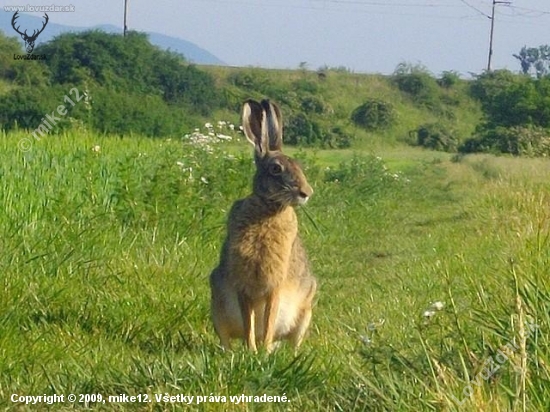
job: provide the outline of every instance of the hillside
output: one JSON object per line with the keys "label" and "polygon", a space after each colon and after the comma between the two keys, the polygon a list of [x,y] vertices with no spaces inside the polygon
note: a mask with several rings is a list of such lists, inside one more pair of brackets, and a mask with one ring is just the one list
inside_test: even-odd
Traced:
{"label": "hillside", "polygon": [[17,128],[36,130],[46,112],[75,87],[86,96],[86,104],[67,107],[68,113],[51,132],[60,133],[76,126],[104,133],[120,135],[139,134],[151,137],[182,137],[206,123],[227,120],[238,125],[241,103],[249,98],[269,98],[278,103],[287,114],[285,125],[287,143],[294,146],[328,148],[366,148],[379,143],[419,145],[429,149],[458,153],[487,152],[534,156],[550,156],[550,112],[547,105],[550,86],[550,76],[533,77],[504,70],[482,73],[467,81],[453,72],[444,72],[437,78],[422,66],[401,63],[390,76],[351,73],[343,68],[324,68],[317,70],[269,70],[253,68],[233,68],[190,64],[178,54],[155,47],[144,33],[130,32],[127,37],[98,31],[87,31],[80,33],[66,33],[36,47],[35,53],[46,56],[45,60],[34,61],[14,60],[4,57],[21,53],[21,45],[13,38],[0,36],[0,50],[4,50],[0,75],[4,82],[0,90],[0,127],[7,131]]}
{"label": "hillside", "polygon": [[[267,97],[279,103],[288,114],[285,125],[289,144],[332,148],[365,147],[377,142],[392,143],[401,142],[416,143],[419,127],[436,127],[444,130],[454,144],[436,149],[456,150],[457,145],[472,134],[482,115],[479,103],[469,95],[469,82],[456,78],[447,86],[440,86],[438,80],[419,68],[411,67],[405,78],[420,76],[420,90],[412,93],[401,86],[397,76],[367,75],[329,69],[319,72],[303,70],[273,70],[189,65],[174,54],[154,48],[143,35],[134,33],[129,38],[96,32],[78,34],[63,34],[54,41],[37,45],[36,52],[49,56],[45,62],[6,61],[2,76],[7,83],[4,114],[0,116],[0,126],[9,131],[16,125],[33,130],[37,128],[45,112],[75,86],[86,92],[90,99],[87,111],[82,105],[72,108],[66,117],[103,132],[117,134],[137,133],[155,137],[170,135],[183,136],[209,121],[228,120],[237,125],[241,103],[246,99]],[[353,112],[366,103],[370,112],[361,114],[362,119],[353,119]],[[20,48],[11,39],[5,38],[3,48],[7,50]],[[17,113],[18,102],[28,99],[24,113]],[[36,95],[37,88],[49,88],[50,92]],[[65,120],[57,130],[62,131],[70,126]],[[122,60],[112,56],[126,56]]]}
{"label": "hillside", "polygon": [[[416,132],[421,125],[438,124],[447,129],[459,141],[471,136],[483,116],[478,102],[469,95],[469,82],[460,79],[450,88],[439,87],[434,77],[426,75],[428,93],[424,96],[416,96],[399,89],[394,77],[375,74],[358,74],[339,69],[329,69],[317,72],[304,70],[272,70],[249,68],[203,67],[215,77],[218,84],[223,86],[232,111],[221,112],[218,116],[233,116],[232,120],[236,120],[239,104],[249,97],[260,98],[267,96],[283,105],[290,117],[286,124],[289,135],[298,135],[296,143],[306,145],[320,144],[321,146],[366,148],[373,145],[402,143],[415,144],[417,139]],[[353,111],[366,102],[375,102],[377,110],[372,110],[365,126],[357,125],[352,119]]]}

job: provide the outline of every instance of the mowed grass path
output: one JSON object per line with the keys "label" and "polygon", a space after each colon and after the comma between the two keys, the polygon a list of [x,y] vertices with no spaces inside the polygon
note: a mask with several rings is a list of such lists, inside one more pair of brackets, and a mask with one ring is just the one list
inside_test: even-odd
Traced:
{"label": "mowed grass path", "polygon": [[[228,354],[220,351],[209,317],[208,273],[216,265],[225,230],[225,217],[233,201],[248,194],[253,170],[252,158],[244,142],[208,150],[187,145],[178,140],[116,139],[82,133],[47,137],[23,154],[16,144],[25,134],[2,136],[0,143],[0,405],[5,410],[79,409],[110,410],[399,410],[495,410],[548,410],[548,249],[550,165],[545,159],[521,159],[474,156],[463,158],[398,146],[371,153],[291,150],[302,162],[315,193],[307,207],[299,211],[301,230],[320,286],[310,334],[297,356],[285,346],[273,354],[251,354],[240,347]],[[33,405],[12,404],[11,395],[71,394],[132,395],[147,394],[152,402]],[[288,403],[231,403],[230,395],[286,395]],[[494,373],[478,376],[504,345],[511,341],[518,343]],[[194,404],[157,402],[154,395],[195,395]],[[525,323],[537,324],[536,333],[525,334]],[[443,309],[429,309],[438,301]],[[196,396],[205,397],[197,406]]]}

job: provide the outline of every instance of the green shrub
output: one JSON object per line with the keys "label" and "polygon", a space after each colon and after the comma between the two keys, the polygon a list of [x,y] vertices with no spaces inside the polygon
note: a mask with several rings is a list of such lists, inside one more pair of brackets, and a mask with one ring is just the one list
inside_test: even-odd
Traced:
{"label": "green shrub", "polygon": [[456,136],[445,126],[439,123],[430,123],[418,127],[416,131],[417,143],[420,146],[434,150],[450,152],[457,151],[458,143]]}
{"label": "green shrub", "polygon": [[343,148],[350,147],[353,139],[341,126],[326,127],[318,121],[313,119],[302,112],[298,112],[285,117],[285,142],[291,145],[310,146],[314,146],[328,148]]}
{"label": "green shrub", "polygon": [[506,70],[493,71],[480,74],[471,85],[470,94],[481,102],[484,116],[483,124],[478,128],[476,135],[464,142],[460,150],[467,152],[481,151],[486,152],[509,153],[515,155],[522,155],[539,156],[548,154],[547,143],[548,130],[550,126],[550,77],[535,79],[525,75],[519,75]]}
{"label": "green shrub", "polygon": [[252,91],[261,91],[270,85],[270,81],[267,77],[265,73],[261,71],[252,69],[242,69],[231,73],[228,77],[228,83],[241,88]]}
{"label": "green shrub", "polygon": [[546,128],[550,126],[550,77],[545,77],[538,79],[534,79],[528,76],[515,74],[505,70],[501,70],[493,72],[485,73],[477,77],[470,87],[471,94],[481,102],[488,128],[500,126],[506,127],[534,125]]}
{"label": "green shrub", "polygon": [[73,110],[72,106],[64,102],[65,91],[59,87],[47,88],[43,87],[33,88],[27,88],[23,87],[14,89],[5,95],[0,96],[0,128],[4,130],[12,130],[16,128],[20,128],[32,130],[38,127],[46,115],[51,115],[56,110],[59,105],[64,104],[67,110],[67,114],[61,117],[55,113],[53,114],[60,119],[52,130],[55,131],[63,129],[67,127],[69,123],[68,119],[72,116]]}
{"label": "green shrub", "polygon": [[366,102],[359,106],[352,112],[351,119],[355,124],[367,130],[371,131],[387,129],[395,123],[396,117],[393,107],[390,103],[376,99],[368,99]]}
{"label": "green shrub", "polygon": [[124,93],[119,93],[106,89],[98,89],[93,93],[92,114],[94,128],[104,133],[126,135],[132,133],[136,133],[154,137],[176,135],[181,135],[192,127],[193,121],[187,116],[183,115],[178,108],[166,105],[160,96],[153,96],[147,95],[143,96]]}
{"label": "green shrub", "polygon": [[441,87],[448,89],[453,87],[457,85],[460,81],[460,77],[458,73],[454,71],[444,71],[439,79],[437,79],[437,84]]}
{"label": "green shrub", "polygon": [[126,37],[118,34],[110,34],[99,31],[89,31],[81,33],[64,33],[50,42],[39,45],[36,49],[36,54],[45,54],[50,57],[45,61],[51,72],[51,82],[56,84],[79,85],[86,83],[108,88],[118,92],[126,92],[132,94],[161,96],[167,103],[183,106],[189,111],[206,115],[219,107],[220,97],[212,76],[192,65],[187,64],[182,56],[172,52],[162,50],[150,44],[145,33],[130,32]]}
{"label": "green shrub", "polygon": [[319,86],[317,82],[310,80],[306,78],[303,78],[296,80],[292,83],[292,87],[298,94],[303,93],[316,94],[319,90]]}
{"label": "green shrub", "polygon": [[417,104],[431,108],[437,107],[439,94],[438,85],[436,81],[428,71],[422,66],[415,66],[404,63],[400,63],[392,75],[392,80],[402,92],[408,93]]}
{"label": "green shrub", "polygon": [[0,59],[0,79],[5,79],[20,85],[38,87],[48,85],[48,69],[41,61],[21,60],[15,60],[10,56],[17,55],[26,54],[23,50],[20,43],[14,38],[6,36],[0,31],[0,56],[9,56],[9,58],[4,58]]}
{"label": "green shrub", "polygon": [[324,114],[327,110],[327,106],[324,102],[322,98],[310,95],[307,95],[301,98],[301,108],[305,113]]}
{"label": "green shrub", "polygon": [[514,155],[539,156],[550,156],[550,130],[535,126],[519,126],[507,127],[497,126],[499,127],[479,130],[477,135],[467,140],[460,146],[459,150],[464,153],[479,152],[506,153]]}
{"label": "green shrub", "polygon": [[286,130],[285,134],[288,138],[288,143],[292,145],[313,145],[321,139],[321,131],[319,125],[311,120],[308,116],[301,112],[298,113],[290,115],[286,117],[285,130]]}
{"label": "green shrub", "polygon": [[339,149],[352,147],[351,146],[354,139],[353,136],[346,132],[342,127],[338,126],[334,126],[327,132],[323,136],[322,147],[327,148],[339,148]]}

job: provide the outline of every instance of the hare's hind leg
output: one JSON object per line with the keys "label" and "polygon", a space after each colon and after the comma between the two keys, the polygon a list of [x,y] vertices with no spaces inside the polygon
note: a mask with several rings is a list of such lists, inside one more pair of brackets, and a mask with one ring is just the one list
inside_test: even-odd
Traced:
{"label": "hare's hind leg", "polygon": [[252,302],[245,294],[239,291],[238,296],[239,304],[241,311],[244,327],[244,338],[247,346],[251,351],[256,352],[257,350],[256,346],[255,329],[255,312],[253,307]]}
{"label": "hare's hind leg", "polygon": [[317,287],[317,283],[315,279],[311,279],[310,287],[308,292],[304,299],[304,305],[302,306],[301,315],[298,320],[296,327],[292,333],[289,338],[292,344],[296,352],[304,338],[311,321],[312,315],[312,310],[313,300]]}
{"label": "hare's hind leg", "polygon": [[229,332],[226,327],[220,326],[215,326],[215,329],[217,333],[220,340],[220,344],[224,350],[231,350],[231,340]]}
{"label": "hare's hind leg", "polygon": [[296,351],[301,344],[305,336],[307,330],[310,324],[312,313],[311,307],[303,309],[303,313],[296,327],[296,328],[290,336],[290,341]]}
{"label": "hare's hind leg", "polygon": [[224,308],[217,306],[217,301],[213,300],[211,305],[212,319],[216,333],[220,340],[220,344],[224,349],[229,350],[231,349],[231,338],[230,327],[227,319],[224,315]]}
{"label": "hare's hind leg", "polygon": [[224,294],[225,286],[223,275],[219,267],[213,270],[210,276],[211,296],[211,316],[214,326],[214,328],[220,340],[220,345],[225,349],[231,349],[231,332],[227,315],[227,296]]}
{"label": "hare's hind leg", "polygon": [[270,293],[266,301],[266,306],[264,312],[264,325],[265,327],[264,344],[268,352],[271,352],[274,348],[274,341],[276,329],[276,324],[280,301],[280,292],[276,289]]}

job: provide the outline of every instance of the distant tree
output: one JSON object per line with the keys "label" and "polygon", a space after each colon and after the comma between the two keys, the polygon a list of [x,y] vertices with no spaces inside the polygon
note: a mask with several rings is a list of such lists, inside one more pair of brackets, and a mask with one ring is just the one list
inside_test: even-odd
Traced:
{"label": "distant tree", "polygon": [[0,32],[0,56],[6,56],[6,58],[0,58],[0,78],[10,81],[23,86],[39,86],[48,84],[48,78],[47,67],[40,61],[36,61],[14,60],[11,56],[15,54],[24,54],[21,45],[15,37],[9,37]]}
{"label": "distant tree", "polygon": [[521,62],[520,63],[523,74],[533,74],[538,78],[550,74],[550,45],[542,45],[537,48],[528,48],[525,46],[520,50],[519,54],[512,55]]}
{"label": "distant tree", "polygon": [[472,82],[470,91],[473,97],[477,98],[481,103],[488,128],[493,128],[498,126],[507,127],[531,125],[545,127],[550,127],[550,111],[548,94],[550,90],[550,77],[535,79],[505,70],[498,70],[491,72],[486,72],[480,75]]}
{"label": "distant tree", "polygon": [[194,112],[206,115],[219,106],[219,100],[214,78],[208,73],[186,62],[183,56],[172,52],[162,50],[150,44],[146,34],[130,31],[124,36],[117,34],[110,34],[99,31],[89,31],[81,33],[65,33],[48,42],[37,47],[37,52],[48,55],[46,62],[51,72],[51,81],[55,84],[88,84],[130,94],[161,96],[166,104],[184,106]]}
{"label": "distant tree", "polygon": [[[58,97],[66,93],[66,89],[58,86],[37,86],[33,87],[17,87],[13,88],[4,94],[0,95],[0,129],[8,131],[18,128],[31,130],[36,128],[43,120],[45,115],[50,113],[60,104]],[[71,106],[67,105],[67,116],[56,116],[60,119],[53,126],[52,131],[61,130],[67,127],[68,123],[73,111]]]}
{"label": "distant tree", "polygon": [[14,54],[23,54],[22,49],[20,45],[15,38],[9,38],[0,31],[0,52],[2,56],[6,56],[6,58],[0,59],[0,78],[11,80],[15,79],[16,73],[14,66],[14,60],[8,57]]}

